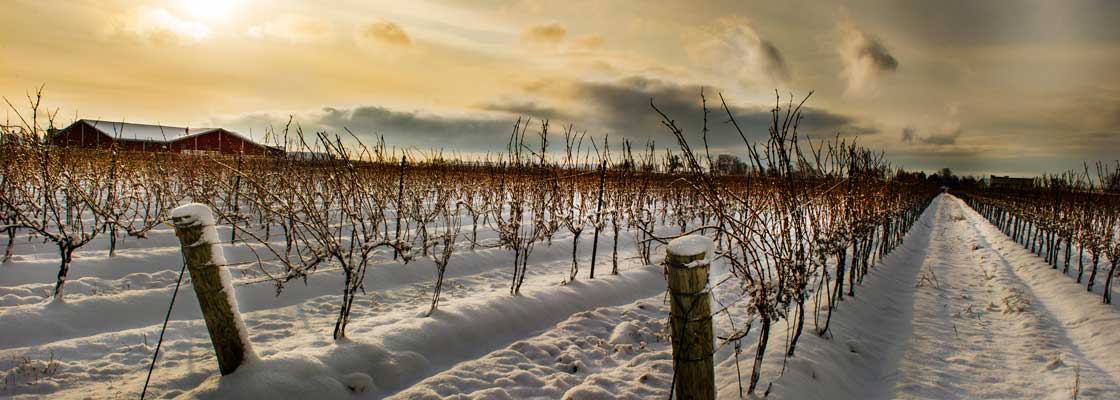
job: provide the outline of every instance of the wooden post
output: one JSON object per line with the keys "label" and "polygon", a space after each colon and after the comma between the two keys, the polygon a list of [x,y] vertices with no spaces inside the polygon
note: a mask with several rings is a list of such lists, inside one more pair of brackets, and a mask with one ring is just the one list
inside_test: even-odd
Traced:
{"label": "wooden post", "polygon": [[192,203],[177,208],[171,213],[176,235],[180,240],[183,254],[189,271],[194,289],[214,347],[221,374],[226,375],[232,373],[248,358],[256,358],[248,339],[248,333],[238,311],[230,274],[225,268],[226,261],[220,244],[211,209],[204,204]]}
{"label": "wooden post", "polygon": [[704,261],[712,245],[711,239],[698,235],[688,235],[669,242],[665,262],[668,272],[668,282],[671,298],[671,310],[670,319],[675,379],[676,399],[715,399],[714,366],[712,355],[714,351],[714,338],[710,304],[710,294],[707,289],[710,265]]}

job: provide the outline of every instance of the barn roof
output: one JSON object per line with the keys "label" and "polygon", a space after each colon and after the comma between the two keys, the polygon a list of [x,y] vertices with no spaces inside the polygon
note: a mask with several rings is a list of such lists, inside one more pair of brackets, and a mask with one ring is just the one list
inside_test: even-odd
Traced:
{"label": "barn roof", "polygon": [[247,142],[263,145],[247,137],[236,132],[230,131],[223,128],[206,128],[204,129],[191,129],[189,134],[170,140],[172,141],[181,140],[199,136],[220,130],[222,133],[237,137]]}
{"label": "barn roof", "polygon": [[120,122],[86,119],[81,119],[74,124],[83,123],[105,134],[118,140],[132,140],[167,143],[199,136],[217,131],[237,137],[247,142],[270,148],[278,149],[279,148],[258,142],[239,133],[222,128],[190,128]]}
{"label": "barn roof", "polygon": [[79,121],[111,137],[122,140],[136,140],[160,142],[170,142],[183,137],[207,133],[218,128],[196,128],[190,129],[181,127],[177,127],[97,120],[83,119]]}

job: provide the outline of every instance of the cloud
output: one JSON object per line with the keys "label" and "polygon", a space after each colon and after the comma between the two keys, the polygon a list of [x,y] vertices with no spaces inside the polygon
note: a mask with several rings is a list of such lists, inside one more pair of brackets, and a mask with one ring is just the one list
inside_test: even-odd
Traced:
{"label": "cloud", "polygon": [[561,43],[566,38],[567,30],[563,25],[556,23],[548,23],[550,24],[537,25],[531,26],[524,30],[521,36],[522,42],[537,44],[548,44],[553,45]]}
{"label": "cloud", "polygon": [[288,15],[267,23],[250,27],[247,32],[250,37],[258,39],[275,40],[298,44],[312,44],[329,42],[334,39],[334,33],[331,27],[323,21],[302,16]]}
{"label": "cloud", "polygon": [[[598,123],[607,133],[643,140],[650,137],[660,140],[672,140],[672,136],[661,123],[660,117],[650,107],[651,100],[693,138],[699,139],[703,121],[703,112],[700,96],[701,86],[683,85],[640,77],[631,77],[612,82],[581,82],[576,84],[576,97],[588,103],[585,121]],[[870,135],[878,132],[875,128],[869,127],[850,117],[811,107],[803,109],[803,117],[799,129],[801,134],[819,137],[829,137],[838,133],[844,135]],[[705,92],[708,100],[709,114],[709,144],[715,147],[738,147],[743,145],[742,139],[729,123],[725,111],[721,109],[716,89],[708,88]],[[771,106],[745,106],[733,104],[733,99],[728,99],[730,111],[750,141],[766,140],[771,122]]]}
{"label": "cloud", "polygon": [[[908,169],[914,169],[932,171],[948,166],[958,175],[971,174],[977,171],[993,171],[993,156],[990,149],[963,148],[943,147],[945,148],[921,149],[898,149],[888,152],[887,156],[896,166]],[[906,162],[898,162],[902,159]]]}
{"label": "cloud", "polygon": [[740,18],[722,18],[719,23],[717,30],[712,36],[689,51],[691,55],[698,59],[706,68],[714,68],[716,74],[723,74],[729,71],[745,81],[763,84],[787,84],[791,80],[792,72],[781,52],[774,43],[761,37],[748,21]]}
{"label": "cloud", "polygon": [[198,42],[207,37],[210,32],[208,26],[200,22],[187,18],[182,17],[163,8],[141,7],[115,19],[109,28],[112,34],[130,37],[152,44],[189,44]]}
{"label": "cloud", "polygon": [[880,39],[864,32],[847,23],[841,28],[844,34],[844,38],[838,50],[844,63],[843,75],[847,81],[847,94],[865,94],[874,91],[878,80],[885,75],[896,71],[899,67],[899,62]]}
{"label": "cloud", "polygon": [[337,130],[348,128],[355,131],[384,134],[389,138],[408,138],[410,144],[423,145],[433,148],[448,146],[457,147],[475,147],[481,143],[498,143],[507,137],[514,121],[504,117],[491,118],[483,117],[472,118],[468,117],[444,116],[414,112],[397,111],[377,106],[362,106],[348,109],[324,108],[317,121],[320,125]]}
{"label": "cloud", "polygon": [[[372,138],[374,134],[383,134],[390,145],[418,147],[424,149],[453,148],[465,151],[502,151],[517,117],[530,117],[537,121],[548,118],[555,124],[572,124],[598,138],[608,134],[614,144],[625,138],[638,142],[653,139],[662,146],[675,144],[675,140],[650,106],[651,99],[684,130],[690,141],[699,146],[703,114],[700,98],[700,87],[641,77],[630,78],[603,82],[560,80],[534,83],[526,87],[526,97],[507,97],[480,105],[459,115],[403,111],[377,105],[366,105],[346,108],[328,107],[295,115],[295,119],[306,132],[324,131],[341,135],[346,127],[361,137]],[[829,138],[836,134],[848,136],[877,134],[877,130],[851,117],[807,106],[799,126],[800,135]],[[743,140],[731,125],[718,102],[717,89],[708,88],[705,92],[710,113],[708,141],[713,150],[743,151]],[[751,142],[766,141],[771,120],[770,106],[749,106],[730,104],[731,112]],[[255,133],[270,126],[281,131],[288,117],[274,114],[246,114],[210,121],[215,125],[245,131],[252,127]]]}
{"label": "cloud", "polygon": [[957,129],[951,131],[935,133],[921,138],[919,139],[922,143],[941,146],[946,145],[952,145],[957,143],[957,139],[961,137],[963,130],[958,127]]}
{"label": "cloud", "polygon": [[544,105],[537,101],[517,100],[512,100],[481,105],[484,110],[496,111],[506,113],[520,117],[527,117],[552,120],[559,119],[564,119],[571,123],[572,116],[554,107]]}
{"label": "cloud", "polygon": [[[902,142],[912,144],[916,141],[921,144],[931,145],[937,147],[942,147],[955,145],[962,136],[964,132],[959,116],[959,104],[952,103],[947,106],[946,114],[938,116],[938,120],[941,121],[940,125],[927,134],[919,137],[917,130],[912,127],[907,127],[902,130]],[[927,150],[933,150],[933,148],[926,147]]]}
{"label": "cloud", "polygon": [[398,25],[392,22],[385,21],[381,21],[366,26],[361,30],[360,35],[364,38],[394,45],[401,45],[406,46],[411,45],[412,41],[408,34]]}
{"label": "cloud", "polygon": [[[369,141],[376,135],[384,135],[390,145],[405,147],[415,146],[426,150],[444,148],[462,150],[483,150],[499,148],[506,140],[516,119],[504,116],[490,116],[466,117],[396,110],[381,106],[368,105],[346,108],[327,107],[317,110],[293,115],[293,130],[297,123],[303,129],[305,136],[320,131],[344,136],[347,128],[364,141]],[[271,113],[253,113],[217,118],[210,121],[215,125],[247,132],[250,128],[254,132],[270,129],[281,132],[289,117]]]}
{"label": "cloud", "polygon": [[578,50],[597,50],[603,47],[606,41],[604,37],[600,35],[587,35],[574,39],[571,43],[571,48]]}

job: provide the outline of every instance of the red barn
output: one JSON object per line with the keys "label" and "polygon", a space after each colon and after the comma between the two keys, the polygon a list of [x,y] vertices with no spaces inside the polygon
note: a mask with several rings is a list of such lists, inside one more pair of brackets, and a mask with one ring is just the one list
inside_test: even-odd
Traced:
{"label": "red barn", "polygon": [[285,152],[279,148],[259,144],[241,135],[223,128],[208,128],[196,129],[82,119],[54,133],[50,139],[52,144],[59,146],[108,149],[113,146],[127,151],[166,151],[178,153],[211,153],[257,155],[282,156]]}

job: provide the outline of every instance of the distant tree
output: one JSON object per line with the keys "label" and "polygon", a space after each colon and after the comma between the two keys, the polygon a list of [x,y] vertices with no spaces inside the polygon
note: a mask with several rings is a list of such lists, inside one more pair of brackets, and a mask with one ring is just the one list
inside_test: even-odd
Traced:
{"label": "distant tree", "polygon": [[683,163],[680,156],[674,154],[670,154],[667,158],[667,173],[674,173],[678,171],[683,167]]}
{"label": "distant tree", "polygon": [[895,175],[895,179],[902,182],[912,182],[921,183],[927,181],[927,176],[924,171],[910,172],[902,169],[898,169]]}
{"label": "distant tree", "polygon": [[1120,193],[1120,169],[1117,169],[1106,175],[1103,180],[1102,185],[1103,189],[1108,192],[1115,193]]}
{"label": "distant tree", "polygon": [[929,176],[928,180],[936,183],[941,186],[953,188],[961,186],[961,178],[955,175],[950,168],[946,167],[941,169],[935,174]]}
{"label": "distant tree", "polygon": [[725,154],[720,154],[717,157],[711,170],[716,174],[721,175],[738,175],[745,174],[747,170],[747,165],[737,156]]}

